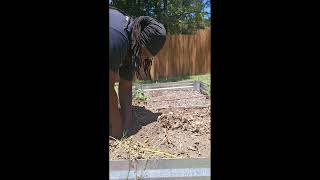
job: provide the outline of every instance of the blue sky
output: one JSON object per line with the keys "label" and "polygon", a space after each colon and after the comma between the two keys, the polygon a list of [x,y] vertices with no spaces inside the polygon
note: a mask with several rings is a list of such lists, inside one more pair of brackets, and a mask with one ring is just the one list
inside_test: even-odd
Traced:
{"label": "blue sky", "polygon": [[[211,6],[207,7],[203,10],[205,10],[207,12],[211,13]],[[211,14],[207,15],[205,17],[211,16]]]}

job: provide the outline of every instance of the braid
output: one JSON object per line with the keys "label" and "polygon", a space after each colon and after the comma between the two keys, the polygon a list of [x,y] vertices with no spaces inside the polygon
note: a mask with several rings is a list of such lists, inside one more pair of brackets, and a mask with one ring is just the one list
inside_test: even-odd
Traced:
{"label": "braid", "polygon": [[152,80],[151,77],[151,73],[150,72],[152,64],[152,59],[145,59],[143,66],[144,68],[144,72],[148,79],[151,80]]}
{"label": "braid", "polygon": [[[130,48],[129,48],[127,56],[124,63],[127,65],[133,65],[135,73],[138,79],[142,79],[142,77],[140,73],[140,69],[143,68],[143,70],[147,78],[151,80],[151,76],[150,72],[152,64],[152,59],[141,59],[142,49],[142,38],[141,34],[143,29],[148,23],[150,21],[150,17],[146,16],[135,17],[131,17],[121,10],[112,6],[109,5],[109,9],[112,9],[117,10],[123,14],[129,17],[129,20],[127,25],[125,29],[129,34],[129,38]],[[128,30],[128,29],[131,21],[133,21],[133,27],[132,25],[131,35]]]}
{"label": "braid", "polygon": [[142,48],[142,44],[141,31],[143,28],[144,24],[143,22],[149,19],[143,16],[139,16],[141,17],[134,18],[133,21],[133,25],[131,35],[131,42],[130,47],[131,45],[131,51],[128,56],[132,58],[132,62],[134,66],[135,72],[138,78],[141,79],[142,79],[140,72],[141,67],[143,67],[144,72],[146,76],[150,79],[151,79],[150,71],[152,63],[153,62],[149,59],[144,60],[142,58],[141,60]]}

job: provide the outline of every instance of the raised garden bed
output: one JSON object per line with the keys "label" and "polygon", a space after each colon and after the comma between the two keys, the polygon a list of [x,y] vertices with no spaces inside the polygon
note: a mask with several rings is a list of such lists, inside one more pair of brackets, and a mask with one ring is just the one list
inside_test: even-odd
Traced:
{"label": "raised garden bed", "polygon": [[211,134],[213,130],[211,127],[211,104],[210,97],[204,93],[208,91],[208,85],[199,82],[191,81],[193,82],[173,83],[163,83],[148,85],[144,85],[140,87],[134,87],[142,89],[147,100],[143,102],[137,100],[133,100],[134,116],[136,123],[131,132],[128,132],[127,137],[120,140],[109,138],[109,160],[150,159],[177,158],[197,158],[210,157],[210,152]]}

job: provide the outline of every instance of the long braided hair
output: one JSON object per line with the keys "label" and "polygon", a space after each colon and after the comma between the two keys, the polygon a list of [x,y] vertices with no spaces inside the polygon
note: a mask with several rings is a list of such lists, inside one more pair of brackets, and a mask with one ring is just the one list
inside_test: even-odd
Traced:
{"label": "long braided hair", "polygon": [[[125,29],[128,33],[130,47],[128,50],[127,56],[126,56],[124,64],[128,64],[133,66],[136,75],[138,79],[142,79],[142,74],[141,76],[140,69],[142,68],[147,78],[151,80],[151,76],[150,72],[152,64],[152,59],[141,59],[144,38],[143,40],[142,35],[142,31],[149,23],[149,22],[153,19],[147,16],[142,16],[136,17],[127,15],[126,13],[119,9],[109,5],[109,8],[117,10],[126,16],[130,17],[129,18],[127,25]],[[133,23],[131,31],[128,30],[131,22]]]}
{"label": "long braided hair", "polygon": [[143,68],[143,70],[147,78],[151,80],[151,76],[150,72],[152,64],[152,59],[141,59],[142,50],[143,46],[142,44],[143,38],[142,40],[141,33],[142,29],[146,26],[147,22],[150,18],[145,16],[142,16],[138,17],[130,17],[127,27],[128,28],[131,19],[133,22],[133,26],[131,32],[131,36],[129,36],[130,40],[129,39],[130,44],[129,53],[128,51],[127,61],[132,62],[135,70],[136,75],[138,79],[142,79],[142,75],[140,73],[140,69]]}

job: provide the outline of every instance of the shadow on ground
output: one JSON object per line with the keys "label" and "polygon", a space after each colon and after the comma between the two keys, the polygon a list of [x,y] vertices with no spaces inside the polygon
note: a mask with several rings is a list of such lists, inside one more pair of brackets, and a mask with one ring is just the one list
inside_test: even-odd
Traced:
{"label": "shadow on ground", "polygon": [[136,134],[142,127],[147,125],[153,122],[157,121],[158,116],[159,116],[163,113],[155,113],[149,110],[144,107],[140,106],[133,106],[133,114],[135,122],[135,126],[128,132],[126,136],[128,137],[129,136]]}

